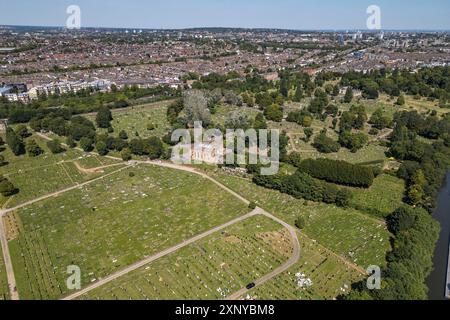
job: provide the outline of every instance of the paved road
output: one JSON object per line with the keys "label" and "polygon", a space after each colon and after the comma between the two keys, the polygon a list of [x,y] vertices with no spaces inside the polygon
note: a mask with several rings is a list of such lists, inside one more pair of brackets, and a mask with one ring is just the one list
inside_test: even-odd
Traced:
{"label": "paved road", "polygon": [[[145,259],[124,269],[101,280],[63,299],[64,300],[70,300],[75,299],[89,292],[123,276],[171,253],[175,252],[184,247],[235,224],[258,214],[263,215],[285,227],[289,231],[293,244],[293,253],[291,257],[286,263],[259,279],[255,281],[256,287],[268,281],[287,270],[296,263],[297,263],[300,257],[300,248],[297,235],[295,228],[278,218],[260,208],[256,208],[255,210],[248,214],[215,228],[193,238]],[[249,204],[250,202],[235,192],[206,174],[198,171],[194,168],[160,161],[138,161],[135,163],[144,164],[148,164],[188,172],[199,175],[211,181],[243,202]],[[238,299],[248,291],[244,288],[227,298],[230,300]]]}
{"label": "paved road", "polygon": [[[274,270],[270,273],[255,281],[257,286],[266,282],[280,274],[288,269],[298,261],[300,257],[300,248],[295,228],[260,208],[256,208],[255,210],[248,214],[221,225],[154,255],[134,264],[95,283],[63,299],[68,300],[75,299],[83,295],[92,290],[104,285],[169,254],[200,240],[210,235],[258,214],[263,215],[277,222],[289,230],[293,244],[293,253],[291,258],[285,264]],[[194,168],[161,161],[137,161],[129,163],[153,165],[187,172],[199,175],[208,180],[214,183],[243,202],[248,205],[251,202],[206,174],[198,171]],[[5,232],[4,233],[3,220],[0,224],[0,239],[7,271],[8,281],[10,287],[11,297],[18,300],[18,294],[16,290],[16,285]],[[32,204],[49,198],[58,196],[63,193],[79,188],[124,170],[129,167],[125,167],[111,173],[84,183],[58,191],[54,193],[31,200],[13,208],[0,211],[0,219],[6,214]],[[237,299],[248,291],[244,288],[229,297],[228,299]],[[111,157],[109,158],[122,160],[117,158]]]}
{"label": "paved road", "polygon": [[129,168],[129,166],[125,166],[125,167],[119,169],[95,179],[90,180],[86,182],[69,187],[50,194],[45,195],[34,199],[23,203],[15,207],[10,208],[6,209],[0,211],[0,215],[2,216],[10,212],[12,212],[24,207],[28,206],[37,202],[39,202],[52,197],[56,197],[66,192],[77,189],[82,187],[93,183],[94,182],[98,181],[115,174],[128,168]]}
{"label": "paved road", "polygon": [[[263,211],[262,214],[267,217],[279,223],[289,231],[293,245],[293,252],[291,257],[286,263],[279,267],[274,270],[268,274],[255,281],[255,287],[259,286],[274,278],[280,274],[288,270],[299,261],[300,257],[300,247],[297,235],[297,230],[293,227],[285,222],[277,218],[271,214],[267,212]],[[239,299],[245,295],[249,290],[243,287],[242,289],[229,296],[226,300],[235,300]]]}
{"label": "paved road", "polygon": [[184,171],[199,175],[206,179],[207,179],[217,185],[221,188],[234,196],[239,199],[243,202],[248,205],[250,204],[250,201],[246,199],[240,195],[224,185],[219,182],[208,175],[195,169],[195,168],[166,162],[158,161],[145,161],[141,162],[138,162],[144,164],[149,164],[168,168],[172,168],[172,169]]}
{"label": "paved road", "polygon": [[3,218],[6,214],[40,201],[53,197],[59,196],[63,193],[79,188],[105,178],[109,176],[117,173],[128,168],[127,166],[126,166],[115,171],[98,178],[88,181],[84,183],[67,188],[44,196],[28,201],[22,204],[15,207],[3,210],[0,210],[0,239],[2,250],[7,276],[8,284],[10,291],[10,295],[12,300],[18,300],[19,296],[16,288],[16,284],[13,267],[10,256],[7,238],[6,237],[6,233],[3,221]]}
{"label": "paved road", "polygon": [[3,216],[4,215],[0,214],[0,237],[3,256],[7,277],[10,295],[11,300],[19,300],[19,295],[17,290],[15,278],[13,268],[11,261],[6,234],[3,221]]}
{"label": "paved road", "polygon": [[203,233],[183,242],[147,258],[111,275],[106,277],[91,285],[71,295],[64,298],[63,300],[70,300],[75,299],[95,289],[104,285],[144,266],[154,261],[177,251],[206,237],[229,227],[235,224],[243,221],[258,214],[262,214],[261,209],[258,208],[253,211],[245,215],[219,226],[209,230]]}

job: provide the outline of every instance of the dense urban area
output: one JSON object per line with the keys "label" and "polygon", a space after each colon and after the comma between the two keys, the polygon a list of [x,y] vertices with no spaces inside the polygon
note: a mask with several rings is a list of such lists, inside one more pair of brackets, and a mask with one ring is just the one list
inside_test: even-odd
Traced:
{"label": "dense urban area", "polygon": [[[296,31],[292,30],[205,28],[177,30],[93,29],[70,30],[59,28],[0,26],[0,300],[92,299],[105,300],[157,300],[176,299],[199,300],[424,300],[431,296],[450,297],[450,266],[448,262],[448,238],[442,239],[442,222],[432,218],[445,201],[440,200],[450,164],[450,32],[424,31]],[[238,148],[224,150],[237,161],[225,164],[215,162],[218,151],[213,141],[203,141],[192,157],[200,163],[176,164],[170,157],[181,141],[171,139],[176,129],[192,131],[199,120],[206,129],[219,128],[225,141],[237,138],[225,134],[225,130],[276,130],[279,142],[279,171],[273,175],[260,174],[267,163],[243,164],[235,156]],[[268,138],[259,136],[255,141],[247,138],[244,148],[246,159]],[[381,287],[369,287],[372,270],[381,269]],[[70,286],[72,270],[80,270],[81,286]],[[445,253],[435,248],[444,239]],[[268,159],[276,153],[268,147]]]}

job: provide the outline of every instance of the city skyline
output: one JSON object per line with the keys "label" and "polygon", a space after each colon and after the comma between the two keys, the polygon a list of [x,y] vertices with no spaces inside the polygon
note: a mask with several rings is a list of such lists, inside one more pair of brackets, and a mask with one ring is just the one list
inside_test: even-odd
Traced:
{"label": "city skyline", "polygon": [[[232,0],[227,2],[198,0],[183,2],[176,0],[162,1],[158,0],[147,3],[137,0],[131,0],[124,3],[116,0],[92,3],[86,0],[74,1],[64,1],[44,0],[39,2],[24,0],[29,10],[17,14],[24,3],[20,4],[9,2],[0,13],[0,25],[56,27],[63,27],[68,17],[66,10],[69,5],[77,5],[82,9],[81,28],[165,29],[214,28],[218,27],[231,28],[306,30],[367,30],[366,22],[369,15],[365,12],[369,5],[378,5],[381,10],[381,30],[450,30],[450,22],[448,18],[450,11],[450,2],[442,0],[435,0],[425,3],[417,0],[411,1],[398,1],[391,3],[385,0],[375,1],[365,1],[345,0],[338,3],[327,0],[318,4],[311,1],[301,1],[285,0],[280,2],[248,0],[242,3]],[[126,15],[127,9],[133,13]]]}

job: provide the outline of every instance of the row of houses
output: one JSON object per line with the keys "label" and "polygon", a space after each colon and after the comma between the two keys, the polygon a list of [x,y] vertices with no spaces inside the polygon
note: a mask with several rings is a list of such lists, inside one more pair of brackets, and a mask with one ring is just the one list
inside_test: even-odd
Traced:
{"label": "row of houses", "polygon": [[19,87],[16,85],[7,85],[0,88],[0,97],[4,97],[10,102],[16,102],[29,103],[31,100],[36,99],[40,96],[45,95],[55,95],[70,93],[76,93],[82,90],[91,89],[102,91],[109,91],[113,83],[107,80],[99,79],[90,82],[84,81],[75,81],[53,82],[48,84],[36,86],[27,91],[26,85],[22,85]]}

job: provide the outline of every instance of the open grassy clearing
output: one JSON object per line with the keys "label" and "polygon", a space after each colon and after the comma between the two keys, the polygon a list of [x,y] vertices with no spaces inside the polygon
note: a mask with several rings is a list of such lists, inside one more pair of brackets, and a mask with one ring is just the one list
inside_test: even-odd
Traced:
{"label": "open grassy clearing", "polygon": [[304,159],[310,158],[315,159],[322,158],[326,158],[336,160],[340,160],[355,164],[363,163],[378,162],[382,163],[387,159],[385,154],[388,148],[375,144],[371,144],[367,145],[353,154],[349,149],[342,148],[336,153],[324,154],[319,152],[312,147],[301,142],[300,144],[304,146],[299,148],[300,153]]}
{"label": "open grassy clearing", "polygon": [[[329,251],[312,240],[299,233],[298,236],[301,249],[301,256],[299,262],[288,270],[262,285],[248,292],[248,295],[252,298],[258,300],[328,300],[333,299],[342,294],[348,293],[352,283],[362,279],[364,275],[360,271],[349,265]],[[313,282],[310,285],[299,283],[300,276],[303,279],[309,279]]]}
{"label": "open grassy clearing", "polygon": [[241,107],[228,105],[222,105],[217,108],[216,113],[212,115],[212,121],[217,124],[224,125],[228,116],[231,112],[238,111],[242,115],[246,115],[250,121],[253,121],[257,114],[261,112],[254,108],[245,107]]}
{"label": "open grassy clearing", "polygon": [[54,165],[62,161],[67,161],[75,159],[84,155],[82,152],[75,149],[70,149],[63,153],[59,154],[52,154],[49,150],[46,145],[47,141],[40,137],[35,135],[26,139],[34,139],[44,151],[45,153],[37,157],[30,157],[27,155],[23,155],[18,157],[14,155],[8,146],[2,153],[5,158],[7,165],[0,167],[0,174],[6,175],[14,173],[18,173],[26,171],[32,169],[44,167]]}
{"label": "open grassy clearing", "polygon": [[339,109],[345,111],[349,110],[352,105],[359,104],[364,105],[369,116],[370,116],[378,109],[382,108],[385,114],[391,117],[398,111],[411,111],[415,110],[421,113],[426,113],[433,110],[439,114],[443,114],[449,111],[446,109],[440,108],[437,101],[429,101],[425,98],[416,99],[414,96],[405,95],[405,105],[401,106],[395,104],[398,98],[392,99],[387,95],[381,93],[379,99],[375,100],[369,100],[360,98],[356,99],[350,104],[342,103],[338,103]]}
{"label": "open grassy clearing", "polygon": [[8,179],[20,190],[19,193],[13,196],[7,201],[6,206],[7,208],[11,208],[44,195],[50,194],[57,191],[94,179],[119,169],[126,165],[115,166],[102,169],[97,172],[82,172],[75,166],[74,162],[69,161],[42,168],[38,168],[8,175]]}
{"label": "open grassy clearing", "polygon": [[182,249],[86,294],[82,299],[130,299],[137,300],[152,299],[223,299],[250,283],[268,273],[288,260],[292,251],[292,245],[289,233],[276,223],[265,217],[257,216],[249,219]]}
{"label": "open grassy clearing", "polygon": [[[124,109],[113,111],[113,120],[111,123],[114,130],[114,135],[118,135],[120,131],[124,130],[128,135],[131,140],[136,137],[137,132],[141,138],[146,138],[152,136],[157,136],[161,137],[169,131],[171,127],[167,120],[167,108],[173,101],[163,101],[161,102],[131,107]],[[88,115],[87,118],[95,123],[95,115]],[[147,126],[152,123],[156,128],[153,130],[148,130]],[[98,129],[99,132],[106,133],[107,129]]]}
{"label": "open grassy clearing", "polygon": [[337,254],[366,269],[369,265],[384,265],[386,252],[390,249],[389,239],[390,235],[382,223],[366,214],[351,208],[341,208],[331,205],[310,202],[295,198],[277,191],[263,188],[254,184],[249,180],[224,174],[219,171],[214,176],[221,182],[250,200],[256,202],[259,206],[276,215],[293,226],[300,215],[306,219],[306,226],[303,232],[308,236]]}
{"label": "open grassy clearing", "polygon": [[[20,296],[25,299],[40,299],[57,298],[66,293],[65,282],[67,265],[78,265],[82,271],[82,285],[84,286],[115,271],[230,220],[249,211],[247,207],[214,184],[198,176],[179,171],[151,166],[137,166],[80,188],[68,192],[56,198],[46,200],[18,210],[19,227],[18,236],[9,242],[13,262]],[[135,173],[132,178],[130,172]]]}
{"label": "open grassy clearing", "polygon": [[351,202],[351,206],[360,210],[374,214],[384,218],[403,204],[402,200],[404,195],[405,187],[404,181],[391,175],[383,174],[375,178],[373,185],[368,189],[350,188],[354,196]]}
{"label": "open grassy clearing", "polygon": [[6,271],[4,263],[3,258],[2,248],[0,246],[0,300],[8,300],[9,298],[9,291],[7,279]]}
{"label": "open grassy clearing", "polygon": [[84,154],[80,151],[74,149],[70,149],[63,153],[55,155],[50,152],[46,145],[46,141],[38,137],[33,137],[45,153],[37,157],[30,157],[27,155],[17,157],[12,154],[8,147],[3,153],[8,164],[0,168],[1,173],[6,177],[19,189],[19,193],[13,196],[8,199],[2,196],[0,200],[1,204],[9,208],[14,207],[32,199],[90,180],[118,169],[120,167],[111,167],[105,168],[96,172],[81,172],[75,165],[75,161],[82,168],[88,169],[113,164],[120,164],[120,162],[97,156]]}

